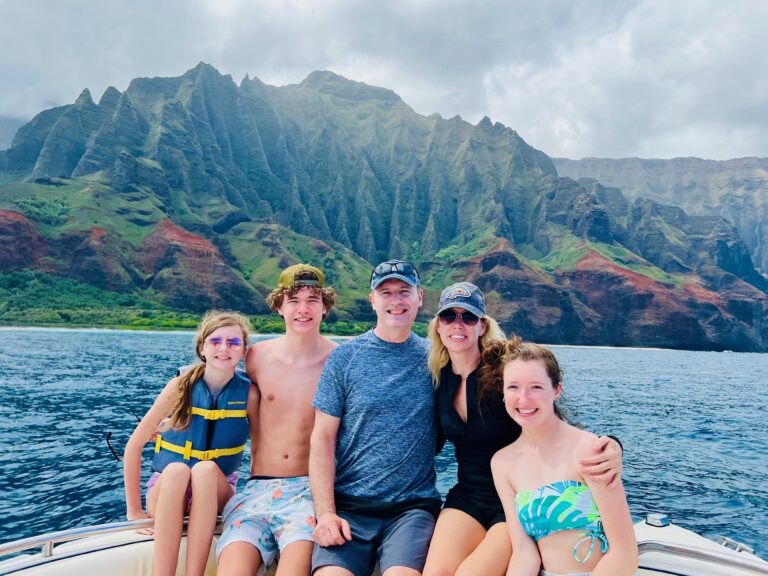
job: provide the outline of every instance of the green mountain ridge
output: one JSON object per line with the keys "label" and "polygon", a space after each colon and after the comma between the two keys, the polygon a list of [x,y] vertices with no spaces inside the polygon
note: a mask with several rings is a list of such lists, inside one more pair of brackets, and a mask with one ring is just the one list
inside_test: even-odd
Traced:
{"label": "green mountain ridge", "polygon": [[10,149],[0,153],[0,263],[0,272],[36,270],[180,310],[198,312],[212,306],[235,307],[254,314],[267,313],[263,299],[283,266],[307,260],[325,268],[341,299],[332,319],[351,322],[372,320],[366,287],[371,264],[389,257],[411,258],[420,265],[426,284],[424,319],[434,310],[439,290],[450,281],[472,279],[488,293],[490,311],[508,331],[543,342],[662,346],[701,349],[765,350],[768,346],[766,281],[753,267],[748,250],[726,219],[690,215],[677,208],[646,199],[628,200],[618,189],[559,177],[551,158],[526,144],[514,130],[485,118],[475,126],[460,119],[418,115],[392,91],[345,79],[331,72],[313,72],[301,83],[277,88],[246,77],[239,85],[203,62],[178,78],[135,78],[123,94],[110,87],[96,104],[86,89],[74,104],[42,112],[18,131]]}
{"label": "green mountain ridge", "polygon": [[642,197],[681,207],[690,215],[720,216],[732,223],[748,248],[753,262],[763,274],[768,274],[768,168],[768,158],[749,157],[720,161],[689,157],[664,160],[633,158],[614,159],[588,158],[577,160],[558,158],[553,159],[560,175],[578,179],[585,178],[599,180],[603,185],[621,188],[624,194],[631,199]]}

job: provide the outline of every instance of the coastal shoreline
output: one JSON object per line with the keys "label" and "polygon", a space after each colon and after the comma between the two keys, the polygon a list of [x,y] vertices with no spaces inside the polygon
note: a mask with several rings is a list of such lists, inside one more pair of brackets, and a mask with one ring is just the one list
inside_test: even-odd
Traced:
{"label": "coastal shoreline", "polygon": [[[162,334],[194,334],[197,332],[193,329],[134,328],[108,327],[74,327],[48,326],[16,326],[0,325],[0,332],[15,331],[59,331],[63,332],[112,333]],[[253,332],[252,335],[263,337],[278,337],[283,334],[274,332],[264,332],[266,333]],[[339,335],[331,333],[322,333],[325,336],[344,339],[353,337],[348,335]]]}
{"label": "coastal shoreline", "polygon": [[[117,333],[162,334],[170,333],[187,334],[192,334],[196,331],[192,329],[155,327],[147,328],[121,327],[98,327],[90,326],[74,327],[52,326],[28,326],[0,325],[0,332],[17,330],[32,331],[62,331],[95,333],[93,332]],[[676,352],[682,350],[670,348],[631,346],[624,347],[620,346],[569,344],[555,344],[540,342],[540,344],[557,349],[613,350],[632,351],[630,350],[660,352]],[[736,352],[728,350],[723,351],[705,350],[684,350],[688,352],[755,354],[762,354],[759,352]],[[348,339],[356,336],[347,334],[336,334],[332,332],[321,332],[325,336],[341,339]],[[277,337],[282,334],[278,332],[252,332],[253,335],[261,337]]]}

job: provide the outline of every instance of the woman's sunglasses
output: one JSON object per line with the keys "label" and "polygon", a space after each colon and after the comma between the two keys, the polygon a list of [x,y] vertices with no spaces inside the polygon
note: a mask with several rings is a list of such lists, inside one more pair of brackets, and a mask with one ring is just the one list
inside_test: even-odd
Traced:
{"label": "woman's sunglasses", "polygon": [[439,321],[444,324],[452,324],[458,319],[464,324],[468,326],[474,326],[479,322],[480,318],[476,315],[468,311],[458,312],[449,309],[443,311],[438,314]]}

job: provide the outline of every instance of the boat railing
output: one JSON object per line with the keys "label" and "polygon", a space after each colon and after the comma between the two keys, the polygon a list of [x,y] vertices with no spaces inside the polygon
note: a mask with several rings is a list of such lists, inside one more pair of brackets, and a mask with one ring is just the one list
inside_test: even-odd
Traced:
{"label": "boat railing", "polygon": [[727,548],[732,549],[738,552],[745,551],[754,554],[754,548],[748,545],[728,537],[719,535],[714,537],[714,540],[718,543]]}
{"label": "boat railing", "polygon": [[643,567],[643,554],[655,552],[670,554],[691,559],[745,570],[758,575],[768,575],[768,564],[761,560],[747,557],[738,557],[731,553],[725,554],[693,546],[648,540],[638,543],[641,568]]}
{"label": "boat railing", "polygon": [[139,530],[154,527],[154,519],[141,519],[136,520],[88,526],[49,533],[0,544],[0,556],[7,555],[40,547],[41,557],[47,558],[53,555],[54,545],[87,537],[132,530]]}
{"label": "boat railing", "polygon": [[[0,545],[0,557],[15,553],[40,548],[41,558],[50,558],[53,554],[55,545],[92,536],[97,536],[126,531],[150,528],[154,526],[154,519],[136,520],[112,523],[76,528],[54,532],[5,543]],[[641,564],[644,554],[658,552],[710,563],[742,569],[758,575],[768,576],[768,564],[758,559],[737,556],[732,553],[724,554],[688,545],[683,545],[650,540],[640,542],[638,546]],[[221,526],[217,522],[217,531]]]}

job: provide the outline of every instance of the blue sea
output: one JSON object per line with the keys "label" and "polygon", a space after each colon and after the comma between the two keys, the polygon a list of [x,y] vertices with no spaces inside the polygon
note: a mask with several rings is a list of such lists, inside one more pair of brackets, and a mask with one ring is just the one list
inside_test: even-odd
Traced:
{"label": "blue sea", "polygon": [[[674,522],[709,537],[724,535],[754,546],[758,554],[768,558],[768,358],[767,354],[717,353],[639,349],[555,348],[565,372],[565,406],[571,420],[596,433],[610,433],[621,438],[625,449],[624,478],[633,516],[638,520],[650,512],[667,512]],[[121,464],[114,459],[104,438],[111,432],[112,444],[119,453],[140,417],[178,366],[192,360],[192,334],[82,330],[0,329],[0,542],[67,528],[124,519],[124,500]],[[449,445],[437,461],[439,488],[444,495],[456,474]],[[143,478],[148,476],[151,450],[147,447]],[[247,476],[247,461],[242,475]]]}

